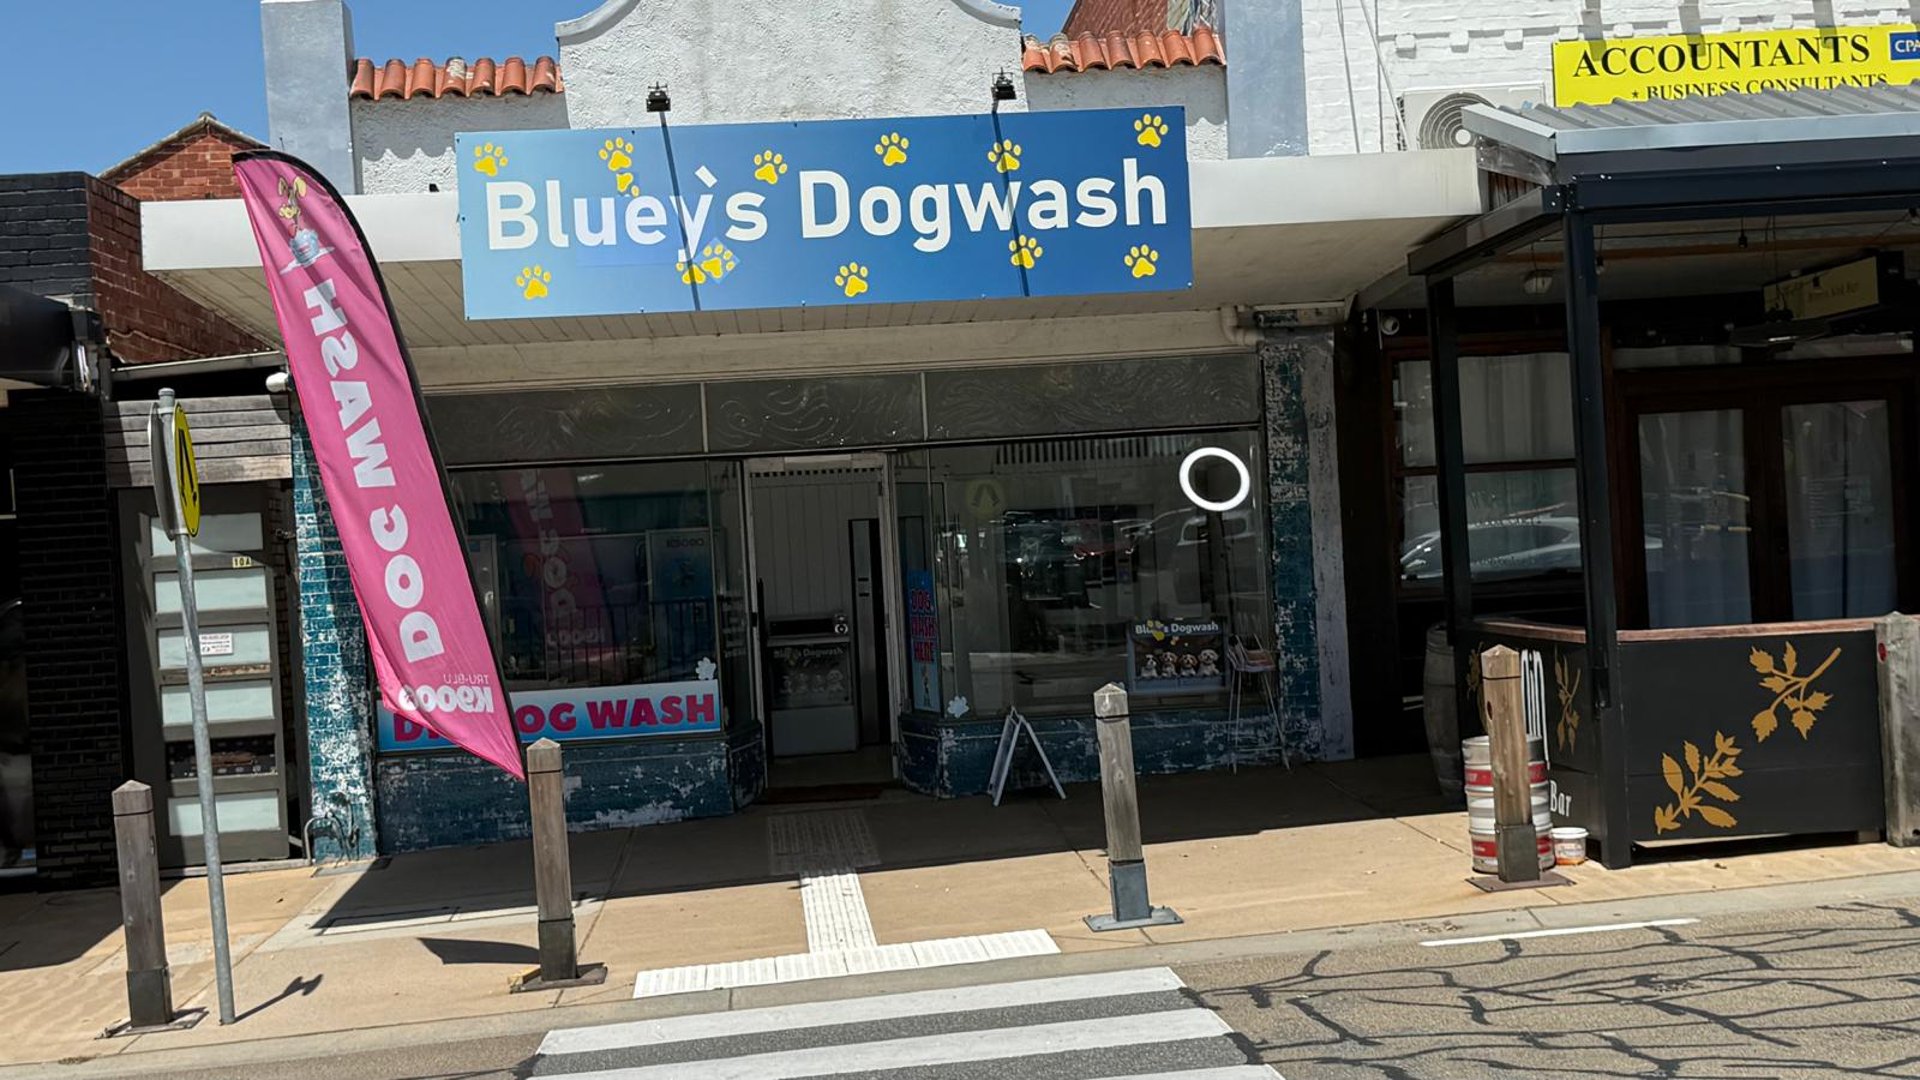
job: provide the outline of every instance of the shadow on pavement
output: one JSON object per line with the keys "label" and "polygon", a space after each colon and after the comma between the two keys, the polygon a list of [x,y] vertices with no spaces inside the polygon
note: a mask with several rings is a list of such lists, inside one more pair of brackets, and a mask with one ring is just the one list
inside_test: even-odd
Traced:
{"label": "shadow on pavement", "polygon": [[319,988],[325,976],[317,974],[309,978],[295,978],[282,990],[272,997],[236,1016],[235,1023],[243,1021],[264,1011],[281,1002],[297,996],[302,997],[310,996]]}
{"label": "shadow on pavement", "polygon": [[[998,808],[986,797],[940,800],[895,790],[879,799],[833,804],[750,806],[730,816],[639,828],[573,833],[571,859],[576,896],[598,898],[655,895],[796,880],[791,866],[775,859],[769,834],[776,818],[793,814],[854,812],[871,835],[879,862],[875,870],[907,869],[1103,849],[1104,819],[1098,783],[1067,784],[1064,802],[1045,789],[1010,790]],[[1447,811],[1425,754],[1342,763],[1259,767],[1238,771],[1142,777],[1138,782],[1143,836],[1148,844],[1252,835],[1276,830]],[[528,841],[394,855],[378,872],[362,874],[321,919],[391,917],[397,919],[524,906],[533,902],[532,861]]]}
{"label": "shadow on pavement", "polygon": [[420,943],[446,965],[483,964],[512,965],[524,967],[539,964],[539,952],[535,948],[516,944],[481,940],[421,938]]}

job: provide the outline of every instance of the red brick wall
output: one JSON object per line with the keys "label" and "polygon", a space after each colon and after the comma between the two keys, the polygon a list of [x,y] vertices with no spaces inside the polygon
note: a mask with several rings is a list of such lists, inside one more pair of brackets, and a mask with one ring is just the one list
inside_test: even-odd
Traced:
{"label": "red brick wall", "polygon": [[92,254],[95,306],[107,328],[110,347],[122,361],[137,363],[266,351],[268,345],[141,269],[140,201],[106,181],[88,177],[88,228]]}
{"label": "red brick wall", "polygon": [[240,194],[231,169],[231,157],[238,150],[257,147],[257,143],[239,140],[218,131],[204,130],[156,149],[103,178],[138,199],[172,201],[211,198],[237,198]]}
{"label": "red brick wall", "polygon": [[1099,36],[1111,32],[1134,33],[1144,30],[1157,33],[1167,29],[1168,0],[1078,0],[1067,16],[1062,32],[1071,38],[1087,31]]}

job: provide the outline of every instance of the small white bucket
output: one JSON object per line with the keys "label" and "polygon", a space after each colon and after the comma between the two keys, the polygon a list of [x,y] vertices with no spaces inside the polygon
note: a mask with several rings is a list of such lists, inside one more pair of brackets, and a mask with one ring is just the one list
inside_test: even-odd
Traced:
{"label": "small white bucket", "polygon": [[1587,859],[1587,848],[1588,832],[1584,828],[1572,827],[1557,827],[1550,831],[1553,853],[1557,865],[1570,866],[1583,864]]}

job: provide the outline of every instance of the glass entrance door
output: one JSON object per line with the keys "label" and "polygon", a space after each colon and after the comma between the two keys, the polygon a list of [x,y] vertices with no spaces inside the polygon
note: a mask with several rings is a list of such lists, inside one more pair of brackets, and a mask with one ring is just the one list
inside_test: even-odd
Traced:
{"label": "glass entrance door", "polygon": [[1902,396],[1822,391],[1801,386],[1781,385],[1703,394],[1646,396],[1645,404],[1627,411],[1636,443],[1637,495],[1623,516],[1638,518],[1642,543],[1625,545],[1627,565],[1639,573],[1629,581],[1629,601],[1638,601],[1639,625],[1663,628],[1877,616],[1900,606],[1905,501],[1895,479],[1904,474],[1900,435]]}

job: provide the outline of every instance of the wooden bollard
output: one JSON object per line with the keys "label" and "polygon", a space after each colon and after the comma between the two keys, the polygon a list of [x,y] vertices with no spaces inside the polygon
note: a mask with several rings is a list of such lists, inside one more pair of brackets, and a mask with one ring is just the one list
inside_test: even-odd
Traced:
{"label": "wooden bollard", "polygon": [[1502,882],[1531,882],[1541,880],[1537,828],[1533,818],[1528,756],[1528,742],[1519,655],[1507,646],[1497,645],[1481,653],[1482,683],[1486,714],[1484,721],[1490,744],[1494,790],[1498,876]]}
{"label": "wooden bollard", "polygon": [[1128,698],[1125,689],[1111,682],[1094,693],[1094,710],[1100,763],[1112,909],[1109,914],[1089,915],[1083,920],[1094,932],[1157,925],[1179,924],[1182,920],[1172,909],[1152,905],[1149,895],[1140,827]]}
{"label": "wooden bollard", "polygon": [[1902,847],[1920,845],[1920,720],[1920,634],[1920,623],[1912,616],[1895,612],[1875,621],[1876,634],[1885,808],[1884,836],[1887,843]]}
{"label": "wooden bollard", "polygon": [[127,965],[129,1028],[165,1027],[173,1022],[174,1017],[160,897],[151,787],[131,780],[112,791],[111,800],[114,821]]}
{"label": "wooden bollard", "polygon": [[543,983],[575,980],[579,976],[573,916],[569,840],[565,817],[561,747],[553,740],[544,738],[529,746],[526,755],[538,919],[538,949]]}

